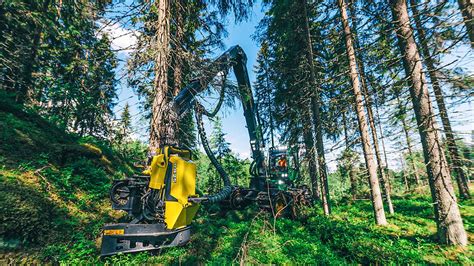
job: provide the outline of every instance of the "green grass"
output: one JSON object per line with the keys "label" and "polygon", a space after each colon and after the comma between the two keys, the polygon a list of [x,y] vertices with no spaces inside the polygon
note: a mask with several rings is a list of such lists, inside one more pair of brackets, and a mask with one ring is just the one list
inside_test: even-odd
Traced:
{"label": "green grass", "polygon": [[[0,262],[41,264],[45,262],[68,264],[210,264],[214,265],[246,263],[257,264],[363,264],[381,263],[402,264],[472,264],[473,250],[472,245],[464,249],[439,245],[436,241],[432,207],[428,191],[393,197],[396,214],[388,217],[389,225],[384,227],[374,225],[370,201],[343,201],[334,203],[332,217],[325,217],[318,207],[312,208],[307,219],[295,221],[281,218],[276,220],[254,208],[224,213],[210,212],[210,208],[202,208],[193,224],[194,232],[190,242],[186,246],[162,250],[156,257],[146,253],[128,255],[118,255],[101,261],[98,256],[101,228],[104,223],[118,220],[123,215],[112,210],[106,196],[112,179],[129,174],[132,169],[103,142],[91,138],[83,139],[65,133],[33,113],[0,102],[0,197]],[[474,203],[471,199],[460,204],[465,225],[472,243],[474,231]]]}
{"label": "green grass", "polygon": [[[201,211],[194,223],[194,233],[190,242],[186,246],[166,249],[156,256],[144,253],[131,255],[119,255],[100,261],[92,240],[89,244],[82,242],[67,247],[52,249],[55,254],[64,254],[57,259],[66,264],[72,263],[137,264],[147,263],[154,264],[192,264],[201,263],[219,265],[232,263],[279,264],[295,263],[300,264],[361,264],[386,263],[405,264],[409,263],[436,264],[472,264],[472,245],[465,249],[443,246],[436,243],[435,234],[435,224],[431,218],[413,216],[411,212],[431,207],[428,197],[423,197],[407,195],[403,198],[394,198],[398,213],[388,217],[390,225],[383,227],[373,225],[369,202],[362,201],[335,206],[331,217],[325,217],[316,209],[312,211],[308,219],[300,222],[282,218],[275,220],[267,214],[251,208],[243,211],[232,211],[225,214]],[[472,217],[472,201],[461,208],[466,222],[466,227],[470,232],[472,241],[472,224],[467,223]]]}

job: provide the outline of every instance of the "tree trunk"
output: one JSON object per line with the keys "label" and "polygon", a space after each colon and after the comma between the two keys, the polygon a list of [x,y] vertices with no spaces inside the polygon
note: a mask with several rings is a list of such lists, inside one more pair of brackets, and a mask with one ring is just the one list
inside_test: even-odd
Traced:
{"label": "tree trunk", "polygon": [[[366,105],[367,112],[368,116],[369,125],[371,130],[372,139],[376,156],[378,175],[382,189],[390,214],[394,214],[394,210],[390,195],[390,191],[384,169],[379,147],[377,132],[375,121],[372,108],[372,98],[368,90],[366,79],[366,75],[365,68],[361,55],[356,53],[355,56],[357,65],[359,66],[359,72],[362,90]],[[356,49],[360,51],[360,47],[357,32],[357,20],[355,12],[354,4],[351,5],[351,13],[352,23],[354,30],[354,42]]]}
{"label": "tree trunk", "polygon": [[385,137],[380,117],[379,110],[379,106],[378,101],[376,96],[374,103],[375,105],[376,115],[376,119],[378,127],[378,129],[380,133],[380,139],[382,147],[382,151],[384,158],[384,165],[383,170],[385,173],[386,178],[389,192],[391,195],[391,187],[392,189],[391,180],[391,176],[388,167],[388,163],[387,154],[385,146],[385,140],[384,142]]}
{"label": "tree trunk", "polygon": [[407,144],[408,152],[409,156],[411,160],[411,164],[414,174],[414,178],[416,186],[419,186],[420,184],[420,178],[418,172],[418,168],[417,170],[416,164],[414,160],[414,156],[413,152],[411,148],[411,141],[409,135],[408,126],[406,121],[405,118],[402,118],[402,123],[403,131],[404,131]]}
{"label": "tree trunk", "polygon": [[346,43],[346,47],[347,55],[349,60],[350,74],[353,91],[355,98],[355,105],[361,138],[367,170],[368,170],[369,184],[371,192],[371,199],[375,218],[377,225],[386,225],[387,223],[383,206],[381,193],[379,183],[377,176],[377,171],[374,160],[368,132],[368,129],[366,121],[362,94],[360,88],[360,82],[357,71],[357,66],[354,48],[352,42],[351,31],[348,20],[345,0],[338,0],[338,4],[341,14],[342,26],[343,26]]}
{"label": "tree trunk", "polygon": [[183,15],[186,11],[182,9],[185,5],[182,0],[179,0],[175,6],[177,8],[175,16],[175,28],[173,44],[174,51],[173,56],[173,73],[174,77],[173,82],[173,97],[178,94],[181,88],[183,81],[183,70],[184,52],[182,46],[184,35],[184,19]]}
{"label": "tree trunk", "polygon": [[[410,190],[410,186],[408,180],[406,176],[405,171],[403,171],[402,174],[403,179],[405,187],[405,191],[409,191]],[[405,169],[404,160],[402,157],[401,160],[402,169]]]}
{"label": "tree trunk", "polygon": [[418,170],[414,161],[413,162],[414,155],[412,150],[412,146],[410,137],[409,132],[409,127],[407,123],[405,115],[406,111],[404,107],[402,107],[402,104],[398,95],[397,96],[397,103],[400,109],[403,108],[403,113],[401,118],[402,128],[405,135],[409,157],[411,158],[411,166],[413,170],[416,187],[420,185],[420,178],[418,172]]}
{"label": "tree trunk", "polygon": [[466,28],[471,44],[471,47],[474,48],[474,8],[472,0],[458,0],[459,9],[460,9]]}
{"label": "tree trunk", "polygon": [[[314,144],[313,135],[310,123],[306,122],[307,123],[303,123],[303,135],[306,152],[306,158],[308,162],[308,169],[310,177],[313,197],[317,200],[321,200],[321,194],[320,189],[318,185],[318,177],[316,161],[316,156]],[[304,120],[310,121],[308,118]]]}
{"label": "tree trunk", "polygon": [[[353,164],[349,162],[346,162],[347,159],[348,161],[348,158],[344,158],[346,159],[344,160],[349,170],[349,177],[351,190],[351,194],[352,200],[355,200],[357,196],[357,181],[355,176]],[[345,112],[343,110],[342,114],[344,133],[346,149],[347,150],[351,149],[350,148],[348,134],[348,133]]]}
{"label": "tree trunk", "polygon": [[21,92],[21,96],[17,99],[19,103],[23,103],[27,102],[33,98],[33,74],[36,67],[36,60],[40,43],[41,37],[41,29],[39,25],[36,25],[33,35],[33,41],[29,57],[28,62],[24,67],[23,79],[23,85],[19,86],[22,88]]}
{"label": "tree trunk", "polygon": [[422,68],[421,60],[410,23],[406,1],[404,0],[390,0],[393,16],[393,20],[396,27],[399,48],[403,57],[403,61],[406,74],[410,83],[410,93],[415,113],[422,145],[434,207],[435,217],[437,225],[439,241],[443,243],[452,244],[467,245],[467,236],[464,228],[450,176],[449,169],[447,163],[438,133],[424,74]]}
{"label": "tree trunk", "polygon": [[[19,90],[16,94],[16,98],[17,102],[22,104],[29,101],[33,98],[34,89],[33,78],[33,74],[36,68],[36,64],[38,52],[41,42],[42,24],[35,21],[33,26],[32,35],[32,41],[29,53],[29,55],[23,65],[22,77],[19,82]],[[41,12],[46,13],[50,4],[50,0],[45,0],[42,4],[38,11],[43,11]],[[34,3],[34,9],[37,9],[36,5],[40,3]]]}
{"label": "tree trunk", "polygon": [[176,144],[176,135],[177,117],[169,105],[172,94],[168,85],[168,70],[169,56],[170,34],[170,5],[169,0],[161,0],[156,2],[158,12],[158,16],[156,24],[156,30],[154,38],[155,60],[155,73],[153,101],[152,104],[152,117],[150,135],[150,151],[155,152],[157,148],[167,145],[172,145]]}
{"label": "tree trunk", "polygon": [[313,122],[315,129],[318,165],[320,180],[322,205],[325,215],[329,215],[331,211],[330,206],[330,201],[328,180],[323,139],[322,126],[322,121],[320,113],[320,103],[319,88],[316,79],[312,43],[307,11],[307,4],[306,0],[302,0],[303,13],[304,17],[304,28],[306,35],[305,42],[306,40],[306,59],[309,65],[311,83],[315,90],[311,99],[311,107],[313,116]]}
{"label": "tree trunk", "polygon": [[[466,162],[466,167],[471,170],[474,170],[474,153],[472,153],[470,148],[468,147],[463,147],[462,150],[463,158]],[[470,176],[469,174],[467,177],[467,182],[470,183],[471,183]],[[474,135],[471,130],[471,136]]]}
{"label": "tree trunk", "polygon": [[456,174],[456,179],[459,190],[460,197],[464,199],[470,198],[469,188],[466,176],[462,168],[462,164],[457,145],[456,144],[450,121],[442,92],[441,86],[438,78],[434,60],[430,53],[424,29],[420,19],[418,10],[416,6],[418,1],[410,0],[411,7],[421,46],[421,50],[428,72],[432,85],[438,107],[446,138],[446,141],[451,158],[452,163],[451,168]]}
{"label": "tree trunk", "polygon": [[[184,80],[183,73],[185,58],[185,54],[183,50],[184,34],[184,16],[186,12],[183,0],[180,0],[173,2],[172,11],[174,15],[174,30],[171,34],[172,38],[170,41],[171,50],[169,55],[172,62],[171,71],[167,72],[173,74],[173,80],[168,83],[172,85],[172,97],[175,97],[181,90]],[[187,124],[193,121],[192,114],[187,112],[187,114],[173,122],[176,124],[176,142],[178,146],[191,149],[190,137],[193,133],[188,131]]]}
{"label": "tree trunk", "polygon": [[269,107],[269,127],[270,133],[271,147],[275,147],[274,125],[273,116],[273,109],[272,105],[273,105],[272,93],[270,76],[269,74],[270,72],[268,63],[264,63],[265,71],[265,80],[266,88],[268,91],[267,100],[267,104]]}
{"label": "tree trunk", "polygon": [[182,63],[181,58],[178,57],[180,56],[176,56],[174,63],[173,72],[174,79],[173,84],[173,96],[179,95],[178,94],[182,85]]}
{"label": "tree trunk", "polygon": [[[292,145],[289,147],[293,146],[294,148],[291,149],[291,154],[294,164],[294,170],[295,168],[297,178],[301,178],[300,163],[299,152],[299,148],[297,144],[296,145]],[[292,149],[296,149],[296,151],[294,150]]]}
{"label": "tree trunk", "polygon": [[379,122],[377,122],[379,130],[381,136],[380,140],[381,138],[382,149],[384,157],[385,166],[388,168],[388,163],[387,154],[385,146],[385,140],[384,142],[385,137],[384,132],[382,126],[381,120],[379,112],[379,105],[376,97],[375,101],[375,105],[377,120]]}
{"label": "tree trunk", "polygon": [[322,135],[321,123],[320,112],[315,110],[319,110],[319,106],[315,103],[319,100],[315,99],[311,99],[313,125],[315,129],[316,138],[317,162],[318,162],[319,182],[321,194],[321,202],[323,210],[325,215],[330,215],[331,209],[329,200],[330,200],[328,181],[327,170],[325,159],[323,142]]}

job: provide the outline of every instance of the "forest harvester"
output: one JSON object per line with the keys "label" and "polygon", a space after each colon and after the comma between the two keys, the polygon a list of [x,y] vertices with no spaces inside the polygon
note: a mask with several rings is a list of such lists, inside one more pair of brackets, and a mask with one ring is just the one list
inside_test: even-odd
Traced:
{"label": "forest harvester", "polygon": [[[185,245],[190,239],[190,225],[201,204],[212,203],[219,203],[230,209],[241,209],[253,203],[277,216],[284,214],[297,216],[300,206],[309,204],[311,196],[307,187],[297,187],[293,184],[296,178],[288,164],[290,154],[284,149],[270,148],[267,156],[265,156],[261,129],[254,102],[246,66],[247,58],[241,46],[233,46],[210,64],[205,71],[206,75],[189,83],[172,101],[172,109],[179,117],[194,108],[198,130],[204,149],[223,181],[224,186],[221,191],[213,195],[199,195],[196,190],[196,166],[192,159],[191,151],[173,146],[163,146],[150,158],[147,170],[141,175],[114,181],[110,194],[113,209],[126,211],[132,219],[128,223],[106,224],[103,229],[101,256],[108,256],[120,253],[158,250],[165,247]],[[250,168],[251,179],[248,187],[241,187],[231,184],[229,176],[214,155],[209,146],[203,124],[203,116],[214,117],[223,103],[225,87],[221,88],[220,98],[216,108],[211,112],[207,110],[197,101],[196,96],[207,89],[216,76],[227,73],[231,68],[234,72],[238,85],[237,90],[241,101],[248,130],[253,161]]]}

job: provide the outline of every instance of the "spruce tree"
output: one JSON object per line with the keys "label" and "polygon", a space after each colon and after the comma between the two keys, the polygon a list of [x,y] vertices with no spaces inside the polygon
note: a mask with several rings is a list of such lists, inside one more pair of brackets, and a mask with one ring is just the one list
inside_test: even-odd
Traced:
{"label": "spruce tree", "polygon": [[422,62],[420,57],[419,50],[414,38],[413,30],[410,25],[410,20],[406,0],[391,0],[390,3],[396,30],[400,53],[403,57],[403,61],[406,75],[410,84],[410,93],[414,108],[420,136],[423,148],[423,152],[434,205],[435,219],[437,225],[439,241],[443,243],[467,246],[467,237],[457,203],[452,184],[449,170],[434,117],[427,86],[425,75],[422,69]]}
{"label": "spruce tree", "polygon": [[360,133],[361,133],[361,139],[367,170],[368,168],[369,183],[371,191],[371,197],[375,219],[378,225],[386,225],[387,223],[383,206],[381,193],[379,183],[377,176],[377,172],[372,150],[370,143],[367,124],[365,116],[364,106],[360,84],[360,80],[357,71],[357,65],[354,47],[351,34],[351,29],[349,25],[345,0],[338,0],[338,4],[340,11],[346,42],[346,49],[349,60],[349,65],[352,87],[355,98],[355,107],[357,115]]}
{"label": "spruce tree", "polygon": [[221,159],[230,154],[231,150],[230,147],[230,143],[227,142],[225,138],[226,134],[223,130],[222,124],[222,120],[219,115],[212,119],[212,131],[210,139],[210,146],[216,156],[217,159]]}

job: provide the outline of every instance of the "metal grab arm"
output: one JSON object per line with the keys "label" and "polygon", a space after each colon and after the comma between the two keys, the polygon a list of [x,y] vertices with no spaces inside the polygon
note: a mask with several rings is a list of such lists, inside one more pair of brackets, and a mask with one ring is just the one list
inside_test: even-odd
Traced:
{"label": "metal grab arm", "polygon": [[237,80],[240,98],[244,112],[252,153],[252,157],[255,162],[255,171],[254,175],[258,175],[263,172],[264,156],[262,151],[261,140],[262,136],[261,129],[256,116],[257,115],[246,65],[247,61],[246,54],[240,46],[237,45],[230,48],[223,54],[211,63],[206,72],[207,75],[196,79],[190,82],[173,100],[173,107],[177,115],[181,116],[190,110],[195,106],[195,99],[196,95],[205,90],[214,77],[221,72],[227,72],[232,68],[235,74]]}
{"label": "metal grab arm", "polygon": [[195,96],[206,89],[211,81],[216,76],[221,72],[226,72],[235,65],[242,64],[245,66],[247,61],[247,58],[244,51],[240,46],[237,45],[230,48],[224,53],[212,62],[209,66],[206,72],[206,75],[193,80],[182,89],[178,95],[174,98],[173,103],[176,113],[180,116],[192,109],[194,106]]}

